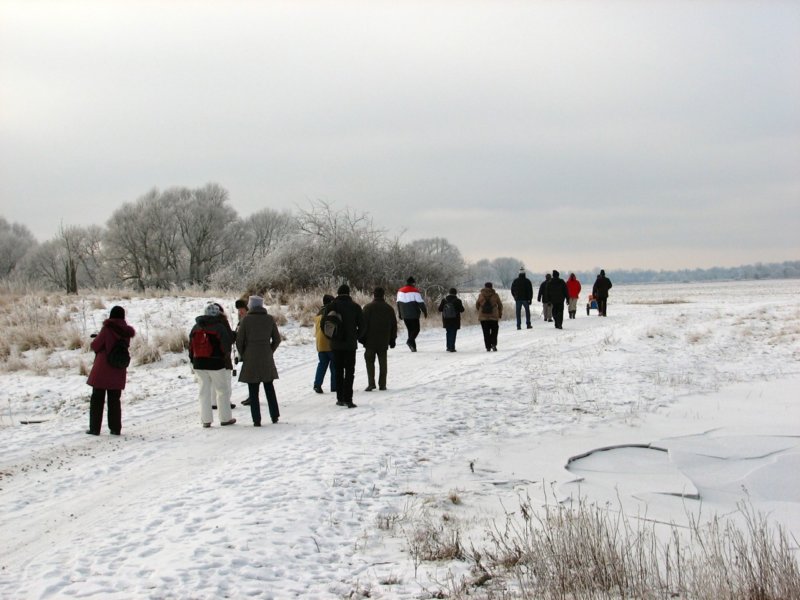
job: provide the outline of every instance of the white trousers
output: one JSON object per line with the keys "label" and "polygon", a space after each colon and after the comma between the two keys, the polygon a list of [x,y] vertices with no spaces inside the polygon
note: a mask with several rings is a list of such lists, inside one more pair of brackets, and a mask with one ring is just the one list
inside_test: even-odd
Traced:
{"label": "white trousers", "polygon": [[220,422],[229,421],[232,417],[230,402],[231,392],[230,371],[225,369],[217,370],[195,370],[200,386],[199,393],[201,422],[210,424],[213,420],[212,404],[217,404]]}

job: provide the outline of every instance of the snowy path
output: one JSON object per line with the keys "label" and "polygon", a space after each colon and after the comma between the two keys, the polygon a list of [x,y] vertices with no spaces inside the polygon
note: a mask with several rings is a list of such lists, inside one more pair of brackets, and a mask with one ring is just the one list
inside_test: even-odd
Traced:
{"label": "snowy path", "polygon": [[[516,331],[511,322],[502,323],[498,353],[484,353],[479,327],[461,330],[455,355],[444,352],[444,330],[424,329],[414,355],[404,347],[404,332],[389,356],[389,391],[365,393],[366,380],[360,351],[354,411],[333,406],[334,394],[317,395],[310,390],[316,356],[311,345],[285,344],[275,356],[281,376],[276,386],[282,412],[281,423],[253,429],[245,406],[233,411],[239,422],[234,427],[202,429],[198,422],[195,385],[185,366],[138,369],[125,396],[123,437],[83,435],[85,414],[70,410],[42,425],[0,428],[4,451],[0,463],[0,596],[11,598],[335,598],[394,573],[402,583],[384,588],[384,597],[417,597],[420,591],[400,536],[384,534],[377,525],[380,515],[399,514],[423,501],[443,502],[456,487],[475,511],[462,510],[465,519],[476,518],[500,501],[512,503],[520,487],[555,473],[570,481],[560,454],[546,473],[523,465],[547,441],[570,435],[574,445],[560,450],[576,453],[600,446],[603,433],[621,425],[634,430],[642,415],[661,412],[687,393],[710,393],[735,382],[795,376],[798,372],[798,334],[781,328],[800,321],[794,302],[799,282],[765,300],[723,302],[690,289],[680,292],[691,304],[625,304],[621,289],[607,319],[580,317],[558,332],[549,324],[535,321],[533,330]],[[235,386],[234,402],[244,399],[244,387]],[[504,448],[516,453],[505,462]]]}

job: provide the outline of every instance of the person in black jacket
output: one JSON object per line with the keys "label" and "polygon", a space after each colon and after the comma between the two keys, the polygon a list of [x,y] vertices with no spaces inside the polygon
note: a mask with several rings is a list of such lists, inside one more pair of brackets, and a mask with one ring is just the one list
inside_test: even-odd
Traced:
{"label": "person in black jacket", "polygon": [[543,306],[543,311],[544,321],[551,322],[553,321],[552,312],[552,306],[548,294],[547,287],[551,279],[551,275],[549,273],[545,275],[545,280],[541,282],[538,293],[537,301],[541,302]]}
{"label": "person in black jacket", "polygon": [[364,326],[363,313],[361,306],[354,302],[350,295],[350,289],[348,285],[344,284],[337,289],[337,297],[324,308],[324,316],[333,311],[340,315],[342,332],[339,339],[331,339],[331,348],[333,352],[337,386],[337,400],[336,405],[353,408],[357,406],[353,401],[354,372],[356,363],[356,354],[358,347],[358,341],[362,336],[362,331]]}
{"label": "person in black jacket", "polygon": [[511,288],[511,293],[516,303],[516,315],[517,329],[521,330],[521,310],[524,306],[526,317],[526,323],[528,329],[532,328],[530,314],[530,306],[533,296],[533,289],[532,282],[527,278],[525,268],[521,267],[518,277],[513,282]]}
{"label": "person in black jacket", "polygon": [[361,334],[360,341],[365,348],[364,357],[366,365],[368,378],[368,385],[365,391],[370,392],[376,389],[375,376],[375,358],[378,357],[379,369],[378,385],[380,390],[386,390],[388,366],[387,353],[389,348],[395,348],[397,333],[397,320],[393,309],[385,300],[385,290],[381,287],[376,287],[373,293],[373,301],[365,305],[363,309],[363,318],[364,324]]}
{"label": "person in black jacket", "polygon": [[457,332],[460,328],[461,314],[465,310],[462,302],[457,296],[457,292],[456,288],[450,288],[449,293],[446,297],[442,299],[439,305],[438,310],[442,315],[443,326],[446,331],[446,350],[449,352],[456,352],[455,344],[456,340]]}
{"label": "person in black jacket", "polygon": [[563,320],[564,306],[568,301],[568,294],[566,282],[560,278],[559,271],[553,270],[551,278],[547,285],[547,293],[551,306],[553,320],[556,328],[562,329]]}
{"label": "person in black jacket", "polygon": [[202,427],[210,427],[213,418],[211,405],[218,405],[220,424],[224,426],[236,423],[236,419],[231,417],[230,386],[229,381],[230,375],[226,367],[226,357],[230,357],[231,349],[235,336],[226,319],[222,316],[216,303],[207,304],[204,314],[195,318],[196,322],[189,334],[189,357],[200,384],[199,398]]}
{"label": "person in black jacket", "polygon": [[608,294],[612,286],[611,280],[606,277],[604,270],[601,270],[594,284],[592,294],[597,301],[598,309],[598,315],[604,317],[606,316]]}

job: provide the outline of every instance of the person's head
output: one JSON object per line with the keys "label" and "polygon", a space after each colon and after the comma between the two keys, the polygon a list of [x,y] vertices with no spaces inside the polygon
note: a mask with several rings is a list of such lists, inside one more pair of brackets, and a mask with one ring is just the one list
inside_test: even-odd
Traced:
{"label": "person's head", "polygon": [[218,304],[214,303],[209,303],[205,308],[204,314],[211,317],[215,317],[220,315],[220,308]]}
{"label": "person's head", "polygon": [[114,306],[110,311],[109,318],[116,319],[125,319],[125,311],[123,307],[119,306]]}
{"label": "person's head", "polygon": [[247,305],[248,309],[251,310],[257,308],[263,308],[264,304],[264,298],[256,295],[254,295],[249,297]]}
{"label": "person's head", "polygon": [[553,278],[558,278],[560,274],[559,271],[554,269],[552,273]]}
{"label": "person's head", "polygon": [[323,306],[326,306],[331,303],[335,299],[334,296],[333,296],[329,294],[325,294],[323,297],[322,302],[323,300]]}
{"label": "person's head", "polygon": [[569,278],[570,280],[574,280],[576,279],[576,275],[574,273],[570,273]]}
{"label": "person's head", "polygon": [[247,312],[247,302],[242,299],[237,299],[235,302],[235,307],[237,311],[239,317],[243,317]]}
{"label": "person's head", "polygon": [[337,295],[349,295],[350,293],[350,289],[348,285],[346,284],[341,284],[337,290]]}
{"label": "person's head", "polygon": [[525,276],[526,274],[526,270],[524,266],[521,266],[519,270],[519,275],[521,276]]}
{"label": "person's head", "polygon": [[373,297],[376,299],[384,299],[385,295],[385,291],[384,288],[380,287],[376,287],[373,292]]}
{"label": "person's head", "polygon": [[551,278],[551,274],[549,273],[548,272],[545,276],[546,280],[550,280]]}
{"label": "person's head", "polygon": [[493,285],[492,282],[486,282],[485,284],[485,288],[489,289],[493,289]]}
{"label": "person's head", "polygon": [[450,288],[449,293],[451,295],[457,295],[457,289],[455,288]]}
{"label": "person's head", "polygon": [[406,281],[407,284],[410,285],[414,285],[415,283],[415,279],[413,276],[409,276]]}
{"label": "person's head", "polygon": [[601,268],[600,275],[600,276],[605,277],[605,271],[602,269]]}

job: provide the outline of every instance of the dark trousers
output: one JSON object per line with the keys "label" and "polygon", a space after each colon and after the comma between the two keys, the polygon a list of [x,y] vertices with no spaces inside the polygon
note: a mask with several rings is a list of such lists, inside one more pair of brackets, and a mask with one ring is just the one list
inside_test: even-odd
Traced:
{"label": "dark trousers", "polygon": [[326,370],[330,369],[330,388],[331,392],[337,391],[335,369],[333,358],[333,352],[318,352],[318,358],[319,360],[315,376],[314,387],[321,387],[323,383],[326,371]]}
{"label": "dark trousers", "polygon": [[449,350],[455,350],[455,345],[458,328],[457,326],[449,326],[445,328],[446,330],[446,348]]}
{"label": "dark trousers", "polygon": [[564,315],[564,304],[553,304],[552,314],[553,318],[555,327],[561,329],[562,327]]}
{"label": "dark trousers", "polygon": [[491,349],[496,347],[497,343],[499,324],[498,320],[484,320],[480,322],[483,332],[486,349]]}
{"label": "dark trousers", "polygon": [[531,325],[530,312],[530,301],[522,300],[516,300],[516,318],[517,328],[520,329],[521,327],[521,310],[524,306],[526,318],[526,325],[529,326]]}
{"label": "dark trousers", "polygon": [[607,297],[597,297],[596,299],[598,308],[598,312],[599,316],[606,316],[607,302]]}
{"label": "dark trousers", "polygon": [[[261,413],[259,397],[259,383],[248,383],[251,416],[254,424],[261,424]],[[280,416],[276,393],[274,387],[273,382],[263,382],[269,412],[272,421],[276,422]]]}
{"label": "dark trousers", "polygon": [[388,367],[387,362],[387,348],[379,349],[365,348],[364,357],[366,365],[369,386],[375,387],[375,358],[377,357],[379,365],[379,373],[378,386],[381,388],[386,388]]}
{"label": "dark trousers", "polygon": [[408,342],[415,346],[415,340],[418,335],[420,331],[420,323],[419,319],[404,319],[404,323],[406,327],[408,336]]}
{"label": "dark trousers", "polygon": [[90,423],[89,430],[95,434],[99,434],[102,424],[106,393],[108,404],[108,427],[110,431],[118,434],[121,430],[121,390],[108,390],[100,388],[93,388],[90,403]]}
{"label": "dark trousers", "polygon": [[354,374],[356,362],[356,350],[333,350],[337,387],[337,401],[346,402],[352,402],[353,394]]}

